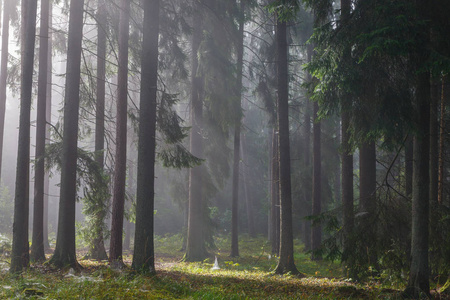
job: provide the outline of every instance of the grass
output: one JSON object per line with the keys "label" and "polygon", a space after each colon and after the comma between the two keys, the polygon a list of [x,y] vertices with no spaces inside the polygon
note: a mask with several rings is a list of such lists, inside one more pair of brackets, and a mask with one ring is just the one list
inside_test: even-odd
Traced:
{"label": "grass", "polygon": [[[302,251],[302,245],[295,243],[296,254],[295,258],[297,266],[307,277],[301,279],[291,275],[279,276],[271,273],[275,266],[277,259],[269,256],[269,245],[263,237],[252,239],[247,237],[240,240],[240,258],[229,258],[229,239],[220,236],[216,240],[217,250],[205,261],[197,263],[182,263],[181,240],[180,236],[169,236],[155,238],[157,276],[145,276],[137,274],[129,269],[115,271],[109,268],[107,263],[79,259],[85,269],[79,274],[49,269],[46,265],[36,265],[15,278],[5,271],[0,272],[0,299],[349,299],[353,298],[366,299],[394,299],[399,297],[399,291],[383,289],[379,284],[358,285],[342,280],[341,268],[338,264],[327,262],[313,262]],[[221,270],[212,270],[215,255],[218,259]],[[131,264],[131,257],[126,255],[125,260],[127,264]]]}

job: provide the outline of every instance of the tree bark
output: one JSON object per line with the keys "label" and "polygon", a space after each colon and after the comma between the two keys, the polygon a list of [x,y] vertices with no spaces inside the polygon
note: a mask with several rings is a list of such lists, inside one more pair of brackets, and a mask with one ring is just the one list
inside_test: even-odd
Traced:
{"label": "tree bark", "polygon": [[160,0],[148,0],[143,3],[144,14],[141,77],[141,86],[139,128],[138,159],[136,205],[136,224],[134,250],[132,268],[137,271],[155,273],[154,258],[154,188],[155,166],[156,130],[157,89],[158,71],[158,45]]}
{"label": "tree bark", "polygon": [[[106,5],[104,0],[98,0],[97,5],[97,63],[96,94],[96,114],[95,127],[95,158],[97,163],[103,171],[104,167],[104,148],[105,130],[104,126],[105,120],[105,90],[106,46],[107,18],[106,11]],[[97,235],[90,246],[89,253],[89,257],[93,259],[102,260],[108,259],[104,243],[103,220],[102,212],[93,217],[98,220],[97,225],[100,225],[98,229]]]}
{"label": "tree bark", "polygon": [[[202,99],[203,89],[203,78],[197,73],[198,65],[198,51],[202,38],[202,16],[200,10],[199,4],[195,4],[196,14],[193,19],[193,27],[191,61],[192,70],[191,77],[191,106],[190,110],[191,116],[190,147],[190,152],[195,156],[201,158],[203,155],[203,138],[201,133],[203,126],[203,103]],[[204,226],[202,184],[202,176],[203,170],[202,166],[197,166],[190,169],[189,174],[189,203],[188,228],[186,250],[184,258],[187,261],[202,261],[206,256],[204,236],[202,227]]]}
{"label": "tree bark", "polygon": [[239,257],[238,234],[238,227],[239,221],[238,217],[239,195],[239,171],[240,159],[241,117],[242,107],[241,109],[242,95],[242,80],[243,62],[244,44],[243,46],[244,38],[244,17],[245,1],[240,2],[239,24],[238,33],[239,39],[237,47],[237,89],[236,87],[238,101],[236,103],[236,107],[235,112],[238,116],[235,121],[234,127],[234,146],[233,167],[232,190],[232,225],[231,252],[230,257]]}
{"label": "tree bark", "polygon": [[80,77],[81,49],[83,25],[83,16],[84,0],[70,0],[70,9],[67,60],[64,111],[63,142],[62,156],[60,197],[58,221],[58,230],[55,251],[50,263],[58,267],[63,267],[70,266],[73,268],[79,268],[76,256],[75,231],[75,207],[77,190],[76,185],[77,153],[78,127],[80,91]]}
{"label": "tree bark", "polygon": [[39,55],[38,99],[37,106],[36,141],[35,158],[36,158],[35,171],[34,194],[34,203],[33,230],[31,252],[31,260],[35,262],[45,260],[45,254],[43,234],[44,228],[44,188],[45,168],[44,161],[46,138],[46,109],[47,99],[48,59],[49,25],[50,7],[49,0],[41,0],[40,32]]}
{"label": "tree bark", "polygon": [[124,209],[125,195],[126,173],[127,128],[127,109],[128,87],[128,53],[129,31],[129,24],[130,0],[122,0],[121,3],[119,29],[118,79],[117,102],[116,129],[116,146],[115,159],[114,184],[112,208],[111,239],[110,237],[110,262],[116,261],[123,264],[122,256],[123,240],[123,227]]}
{"label": "tree bark", "polygon": [[[46,145],[49,144],[50,138],[51,111],[52,99],[52,50],[53,46],[52,41],[52,33],[51,29],[53,24],[52,19],[53,14],[52,11],[52,5],[50,2],[49,13],[49,30],[48,34],[47,69],[48,67],[47,74],[48,78],[47,79],[46,102],[46,124],[45,139]],[[45,252],[49,251],[50,247],[48,235],[48,221],[49,199],[49,176],[48,171],[44,176],[44,211],[43,224],[44,222],[43,234],[44,248]]]}
{"label": "tree bark", "polygon": [[[317,102],[314,102],[314,117],[315,119],[313,125],[313,186],[312,209],[312,217],[318,217],[321,213],[322,209],[321,204],[322,199],[321,194],[321,128],[321,124],[319,119],[318,121],[318,115],[319,107]],[[319,249],[321,245],[322,233],[322,229],[320,224],[316,224],[316,225],[312,227],[311,238],[311,243],[313,252],[314,251]],[[321,256],[313,253],[312,254],[312,260],[320,260]]]}
{"label": "tree bark", "polygon": [[280,218],[281,222],[280,229],[280,253],[278,264],[275,270],[275,274],[284,274],[289,272],[292,274],[299,274],[294,262],[293,236],[292,219],[291,177],[290,170],[290,153],[289,132],[288,81],[288,56],[287,33],[286,22],[277,18],[277,31],[276,35],[277,45],[277,68],[278,106],[278,124],[279,134],[278,138],[279,150],[279,169],[280,176],[279,180],[280,192]]}
{"label": "tree bark", "polygon": [[[343,259],[347,264],[347,269],[352,271],[353,267],[352,256],[350,253],[352,247],[351,242],[351,238],[354,226],[353,181],[353,157],[350,145],[350,135],[349,131],[350,121],[350,114],[346,110],[345,106],[342,105],[341,121],[342,157],[342,172],[341,181],[342,187],[341,191],[342,193],[343,217]],[[351,3],[349,0],[341,0],[341,21],[344,25],[348,20],[350,15]],[[350,49],[346,49],[344,55],[344,59],[348,59],[350,56]]]}
{"label": "tree bark", "polygon": [[445,133],[445,115],[446,109],[445,100],[447,96],[447,91],[446,84],[448,83],[447,74],[442,79],[442,84],[440,108],[440,119],[439,142],[439,162],[438,169],[439,167],[438,184],[439,184],[438,189],[438,202],[441,206],[443,203],[443,197],[444,175],[444,155]]}
{"label": "tree bark", "polygon": [[280,245],[280,202],[279,167],[279,157],[278,138],[278,134],[276,129],[274,127],[272,138],[272,149],[271,166],[272,164],[271,172],[272,170],[271,179],[271,223],[271,238],[272,254],[279,255]]}
{"label": "tree bark", "polygon": [[13,234],[10,273],[18,273],[28,266],[29,262],[28,222],[29,208],[29,175],[30,153],[30,117],[32,97],[32,78],[34,62],[35,34],[36,28],[37,0],[30,0],[22,3],[25,12],[23,22],[26,18],[25,26],[22,30],[24,39],[22,49],[21,99],[19,126],[18,151],[16,173],[16,182],[14,212]]}

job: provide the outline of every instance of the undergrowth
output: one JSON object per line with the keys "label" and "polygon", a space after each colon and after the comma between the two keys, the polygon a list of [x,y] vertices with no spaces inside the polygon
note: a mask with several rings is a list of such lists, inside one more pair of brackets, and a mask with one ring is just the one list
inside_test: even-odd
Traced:
{"label": "undergrowth", "polygon": [[[217,249],[211,252],[211,256],[202,262],[194,263],[182,263],[181,236],[155,237],[157,276],[145,276],[134,273],[131,269],[112,270],[105,261],[100,262],[80,259],[80,264],[85,268],[78,274],[74,274],[72,270],[59,271],[50,269],[45,265],[35,265],[17,277],[13,277],[4,269],[0,274],[0,299],[345,299],[354,298],[377,299],[381,298],[394,299],[398,297],[398,290],[389,289],[374,282],[369,285],[359,285],[342,280],[341,266],[336,263],[311,261],[308,254],[304,254],[301,244],[295,243],[295,259],[298,269],[308,277],[302,279],[288,275],[283,276],[275,275],[271,272],[276,266],[277,258],[270,255],[269,245],[264,238],[242,238],[240,242],[240,258],[229,258],[230,243],[226,237],[217,237],[216,242]],[[212,270],[215,255],[219,261],[220,270]],[[131,261],[131,257],[127,256],[123,258],[129,267]]]}

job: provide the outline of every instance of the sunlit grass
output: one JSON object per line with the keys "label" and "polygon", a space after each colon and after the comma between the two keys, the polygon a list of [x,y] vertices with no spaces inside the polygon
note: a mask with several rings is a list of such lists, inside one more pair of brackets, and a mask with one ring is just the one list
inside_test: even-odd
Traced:
{"label": "sunlit grass", "polygon": [[[308,254],[303,253],[301,244],[295,243],[295,258],[298,269],[308,277],[304,278],[288,275],[283,276],[275,275],[271,272],[277,264],[277,258],[270,255],[269,245],[264,237],[254,238],[243,237],[240,241],[240,258],[229,258],[229,240],[225,237],[217,237],[216,242],[217,249],[211,251],[211,256],[202,262],[194,263],[181,262],[182,253],[182,240],[180,236],[168,236],[155,238],[157,276],[145,276],[137,274],[128,268],[118,271],[110,269],[106,261],[83,260],[81,256],[79,262],[84,268],[79,274],[73,274],[70,270],[58,271],[50,269],[45,265],[34,266],[19,276],[14,278],[7,272],[0,272],[0,299],[169,299],[302,299],[395,298],[398,292],[394,291],[385,291],[378,285],[358,285],[342,280],[341,268],[337,263],[311,261]],[[220,270],[212,270],[214,255],[218,257]],[[127,266],[131,263],[132,256],[124,256]]]}

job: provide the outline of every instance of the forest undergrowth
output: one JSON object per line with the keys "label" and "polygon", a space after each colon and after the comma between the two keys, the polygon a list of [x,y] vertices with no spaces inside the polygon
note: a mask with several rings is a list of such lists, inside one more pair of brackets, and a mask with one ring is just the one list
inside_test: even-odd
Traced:
{"label": "forest undergrowth", "polygon": [[[182,262],[182,239],[179,235],[155,238],[157,275],[147,276],[136,274],[129,267],[131,263],[131,255],[126,255],[123,260],[128,267],[118,270],[111,269],[106,261],[95,261],[83,259],[82,252],[79,256],[79,261],[83,268],[79,273],[72,270],[55,270],[45,264],[36,264],[20,275],[14,276],[7,272],[8,257],[3,254],[0,277],[0,299],[400,299],[400,293],[404,287],[400,283],[374,278],[368,282],[356,283],[343,279],[343,269],[340,264],[327,261],[311,261],[308,254],[304,253],[302,244],[297,240],[295,244],[296,264],[305,277],[288,275],[280,276],[271,274],[277,263],[277,258],[271,255],[268,242],[263,238],[251,238],[244,236],[240,241],[240,257],[234,259],[229,256],[230,242],[228,238],[216,237],[216,250],[210,252],[211,256],[203,262],[197,263]],[[212,270],[216,256],[220,269]]]}

